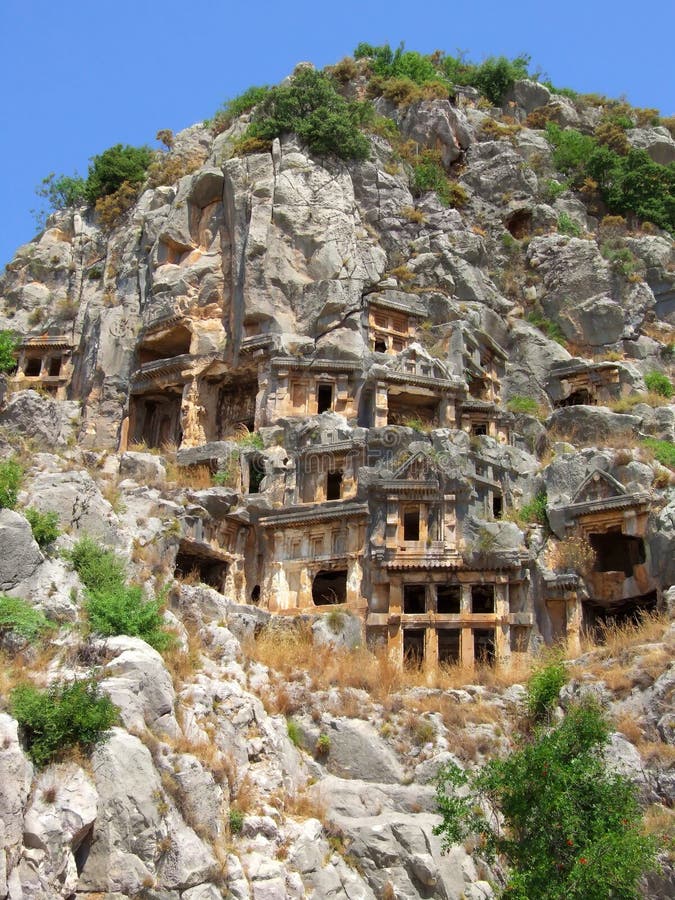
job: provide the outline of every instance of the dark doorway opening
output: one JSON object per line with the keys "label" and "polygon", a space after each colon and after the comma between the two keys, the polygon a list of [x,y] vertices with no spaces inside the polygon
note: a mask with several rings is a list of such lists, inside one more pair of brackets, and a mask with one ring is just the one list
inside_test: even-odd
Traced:
{"label": "dark doorway opening", "polygon": [[623,571],[626,577],[632,577],[634,566],[645,563],[646,558],[645,554],[644,541],[639,537],[625,535],[619,532],[608,532],[604,533],[592,533],[588,536],[596,556],[594,570],[600,572],[614,572]]}
{"label": "dark doorway opening", "polygon": [[495,660],[495,636],[494,629],[474,629],[474,660],[480,664],[487,665],[493,664]]}
{"label": "dark doorway opening", "polygon": [[458,663],[460,658],[460,631],[457,629],[437,629],[438,643],[438,660],[439,664],[452,665]]}
{"label": "dark doorway opening", "polygon": [[492,506],[492,514],[495,519],[501,518],[503,510],[503,499],[501,495],[493,495]]}
{"label": "dark doorway opening", "polygon": [[426,611],[426,589],[424,584],[407,584],[403,586],[403,610],[404,614],[424,614]]}
{"label": "dark doorway opening", "polygon": [[472,613],[487,614],[495,612],[494,585],[488,584],[483,585],[473,585],[471,589],[471,605]]}
{"label": "dark doorway opening", "polygon": [[404,664],[409,667],[419,667],[424,663],[425,647],[425,633],[424,629],[405,629],[403,636],[403,648]]}
{"label": "dark doorway opening", "polygon": [[342,494],[342,489],[343,473],[340,471],[336,472],[328,472],[326,482],[326,500],[336,500],[341,498]]}
{"label": "dark doorway opening", "polygon": [[49,363],[49,376],[56,377],[60,375],[62,361],[60,357],[56,357],[51,359]]}
{"label": "dark doorway opening", "polygon": [[40,358],[30,358],[25,361],[24,374],[28,377],[36,377],[40,375],[42,362]]}
{"label": "dark doorway opening", "polygon": [[516,211],[509,216],[505,223],[507,229],[513,237],[519,240],[527,236],[530,232],[532,221],[532,215],[530,211],[525,209]]}
{"label": "dark doorway opening", "polygon": [[253,605],[258,605],[260,601],[260,596],[261,592],[260,585],[255,585],[251,591],[250,600]]}
{"label": "dark doorway opening", "polygon": [[265,476],[264,461],[261,455],[256,455],[249,458],[248,464],[249,472],[249,477],[248,494],[259,493],[261,482]]}
{"label": "dark doorway opening", "polygon": [[459,614],[461,601],[461,586],[458,584],[448,584],[446,585],[438,585],[436,591],[436,598],[437,602],[436,609],[438,614]]}
{"label": "dark doorway opening", "polygon": [[193,579],[213,588],[223,594],[228,570],[228,563],[203,556],[186,550],[182,550],[177,553],[174,574],[176,578]]}
{"label": "dark doorway opening", "polygon": [[387,349],[386,342],[383,340],[376,340],[374,343],[374,352],[385,353]]}
{"label": "dark doorway opening", "polygon": [[566,407],[580,405],[594,405],[594,400],[590,393],[587,389],[583,388],[573,392],[566,398],[557,404],[558,407]]}
{"label": "dark doorway opening", "polygon": [[333,404],[333,385],[329,384],[319,384],[317,390],[317,410],[318,414],[332,410]]}
{"label": "dark doorway opening", "polygon": [[403,537],[404,541],[419,541],[420,537],[420,507],[414,507],[405,510],[403,518]]}
{"label": "dark doorway opening", "polygon": [[341,604],[346,602],[347,584],[347,570],[323,570],[318,572],[313,581],[312,590],[312,600],[315,605]]}
{"label": "dark doorway opening", "polygon": [[488,432],[488,426],[485,424],[477,424],[472,427],[471,431],[473,436],[487,436]]}

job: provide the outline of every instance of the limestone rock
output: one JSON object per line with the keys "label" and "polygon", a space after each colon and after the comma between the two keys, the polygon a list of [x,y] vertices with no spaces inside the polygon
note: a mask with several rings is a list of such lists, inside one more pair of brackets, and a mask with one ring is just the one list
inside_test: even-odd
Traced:
{"label": "limestone rock", "polygon": [[645,150],[654,162],[666,166],[675,161],[675,142],[667,128],[663,126],[653,126],[655,127],[628,129],[626,136],[630,144],[637,149]]}
{"label": "limestone rock", "polygon": [[0,509],[0,546],[2,550],[0,557],[0,590],[6,591],[12,589],[19,583],[33,576],[42,562],[43,557],[33,537],[30,525],[20,514],[9,509]]}
{"label": "limestone rock", "polygon": [[77,401],[55,401],[32,390],[18,392],[10,398],[4,410],[0,411],[0,427],[4,427],[30,438],[47,447],[65,447],[75,435],[75,430],[79,422],[80,406]]}
{"label": "limestone rock", "polygon": [[462,151],[469,147],[473,139],[472,129],[460,110],[454,107],[446,100],[428,100],[413,104],[408,107],[399,124],[404,136],[426,147],[440,151],[443,164],[447,167],[459,157]]}
{"label": "limestone rock", "polygon": [[53,511],[57,513],[61,525],[71,529],[76,534],[84,534],[108,544],[116,545],[120,542],[117,517],[108,501],[103,498],[98,486],[89,474],[83,470],[51,474],[47,473],[37,475],[30,486],[28,493],[29,505],[43,512]]}
{"label": "limestone rock", "polygon": [[164,483],[166,479],[166,468],[160,458],[151,454],[127,451],[121,455],[119,472],[121,476],[130,478],[142,484]]}

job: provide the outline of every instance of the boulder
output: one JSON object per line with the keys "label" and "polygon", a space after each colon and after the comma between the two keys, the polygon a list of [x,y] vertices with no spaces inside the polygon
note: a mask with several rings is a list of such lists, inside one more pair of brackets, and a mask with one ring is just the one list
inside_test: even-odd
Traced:
{"label": "boulder", "polygon": [[549,89],[542,84],[528,79],[518,79],[507,92],[504,98],[503,106],[504,110],[508,112],[514,104],[527,115],[535,109],[546,105],[549,101],[551,97],[551,93]]}
{"label": "boulder", "polygon": [[449,167],[473,141],[472,129],[462,112],[450,104],[448,100],[437,99],[422,101],[409,105],[399,123],[402,134],[407,138],[425,147],[440,151],[444,166]]}
{"label": "boulder", "polygon": [[35,477],[28,491],[28,504],[42,512],[52,511],[57,513],[60,524],[76,534],[84,534],[114,546],[121,542],[118,527],[118,519],[109,502],[103,498],[98,486],[89,473],[85,471],[68,471],[70,472],[40,474]]}
{"label": "boulder", "polygon": [[657,163],[666,166],[675,161],[675,141],[667,128],[663,126],[653,126],[655,127],[630,129],[625,133],[629,143],[634,148],[646,151],[652,160]]}
{"label": "boulder", "polygon": [[47,447],[65,447],[75,436],[80,414],[80,404],[75,401],[57,401],[31,390],[19,392],[11,396],[4,410],[0,412],[0,426],[32,439]]}
{"label": "boulder", "polygon": [[599,445],[608,440],[619,440],[623,435],[628,443],[638,434],[642,421],[640,416],[615,413],[605,407],[577,405],[558,409],[545,421],[549,431],[554,431],[577,444],[586,445]]}
{"label": "boulder", "polygon": [[125,636],[107,638],[104,644],[107,653],[115,654],[105,668],[101,688],[119,709],[122,721],[129,730],[143,731],[146,726],[158,731],[177,736],[179,730],[174,714],[175,694],[171,677],[160,654],[140,638]]}
{"label": "boulder", "polygon": [[119,473],[121,477],[129,478],[141,484],[164,484],[166,480],[166,468],[162,459],[154,454],[128,451],[120,455]]}
{"label": "boulder", "polygon": [[19,583],[32,578],[43,561],[43,557],[33,537],[30,524],[20,514],[9,509],[0,509],[0,546],[3,550],[0,554],[0,591],[7,591],[13,588]]}
{"label": "boulder", "polygon": [[[24,812],[30,791],[33,774],[33,766],[23,752],[18,737],[18,722],[6,713],[0,713],[0,786],[0,821],[4,827],[4,841],[3,846],[10,866],[16,855],[16,850],[20,846],[23,834]],[[0,849],[0,857],[4,855]]]}

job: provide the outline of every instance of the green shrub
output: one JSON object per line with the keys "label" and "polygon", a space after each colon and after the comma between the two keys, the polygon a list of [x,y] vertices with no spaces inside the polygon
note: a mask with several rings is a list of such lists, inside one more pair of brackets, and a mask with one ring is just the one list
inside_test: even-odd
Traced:
{"label": "green shrub", "polygon": [[302,68],[294,74],[289,84],[280,85],[269,90],[255,110],[252,122],[243,137],[269,141],[286,133],[295,132],[312,152],[321,155],[335,155],[343,159],[355,158],[364,160],[369,154],[369,140],[358,130],[372,111],[370,105],[346,100],[339,94],[329,76],[308,68]]}
{"label": "green shrub", "polygon": [[52,543],[56,540],[60,533],[58,526],[58,517],[57,513],[52,511],[44,513],[30,507],[23,510],[23,514],[31,526],[33,537],[41,548],[45,547]]}
{"label": "green shrub", "polygon": [[270,89],[268,86],[251,86],[240,95],[225,102],[220,110],[218,110],[210,124],[211,129],[217,134],[221,133],[227,129],[236,118],[248,112],[264,99]]}
{"label": "green shrub", "polygon": [[302,734],[299,725],[293,719],[289,718],[287,721],[287,733],[291,742],[294,746],[300,748],[302,741]]}
{"label": "green shrub", "polygon": [[328,755],[330,751],[331,743],[329,735],[323,733],[317,738],[315,749],[317,756],[324,756]]}
{"label": "green shrub", "polygon": [[154,157],[153,151],[147,146],[136,147],[118,144],[106,150],[101,154],[93,157],[89,170],[85,188],[85,195],[88,202],[93,205],[101,198],[109,196],[119,191],[124,183],[131,185],[140,185],[145,179],[147,170]]}
{"label": "green shrub", "polygon": [[68,556],[85,587],[87,594],[85,608],[92,629],[103,636],[120,635],[138,636],[159,651],[163,650],[172,643],[173,637],[164,629],[161,614],[161,600],[150,601],[145,598],[143,588],[139,585],[127,585],[124,564],[113,551],[103,549],[90,538],[80,539]]}
{"label": "green shrub", "polygon": [[541,491],[529,502],[521,506],[518,512],[518,517],[522,523],[536,523],[546,525],[548,520],[546,511],[547,505],[547,496],[545,491]]}
{"label": "green shrub", "polygon": [[[36,189],[36,195],[45,201],[50,211],[80,206],[87,202],[86,191],[86,180],[77,175],[71,176],[62,175],[58,176],[51,172]],[[40,223],[45,214],[40,214],[39,218]]]}
{"label": "green shrub", "polygon": [[566,212],[562,212],[558,217],[557,228],[559,233],[574,237],[581,237],[582,231],[581,227],[575,222],[571,218]]}
{"label": "green shrub", "polygon": [[508,410],[516,414],[521,413],[521,414],[534,415],[538,412],[539,406],[536,400],[532,398],[519,395],[515,395],[508,401],[507,406]]}
{"label": "green shrub", "polygon": [[675,444],[669,441],[649,437],[642,440],[642,444],[653,452],[655,458],[663,465],[675,470]]}
{"label": "green shrub", "polygon": [[608,726],[597,704],[586,702],[571,706],[564,720],[553,729],[539,729],[532,741],[524,741],[505,759],[491,761],[476,773],[468,774],[451,763],[440,772],[437,787],[437,805],[443,821],[434,829],[443,839],[443,849],[471,840],[481,858],[492,862],[497,855],[510,866],[503,896],[520,900],[587,900],[638,899],[640,877],[656,865],[657,839],[643,834],[637,786],[607,767],[601,752],[608,738]]}
{"label": "green shrub", "polygon": [[429,150],[423,150],[412,164],[412,181],[411,188],[414,196],[419,196],[425,191],[435,191],[442,205],[459,207],[464,206],[468,198],[465,189],[457,183],[450,181],[441,162],[440,155],[437,151]]}
{"label": "green shrub", "polygon": [[15,351],[19,343],[18,337],[12,332],[8,330],[0,330],[0,373],[11,373],[16,367],[17,361],[15,355]]}
{"label": "green shrub", "polygon": [[30,685],[22,685],[15,689],[11,696],[11,712],[23,728],[29,755],[36,765],[43,766],[67,748],[77,745],[88,750],[105,737],[105,732],[116,722],[117,710],[108,697],[100,695],[98,685],[91,679],[63,684],[58,682],[46,690],[40,690]]}
{"label": "green shrub", "polygon": [[18,493],[20,488],[23,476],[23,470],[20,464],[14,459],[8,459],[0,463],[0,509],[4,508],[13,509],[16,505]]}
{"label": "green shrub", "polygon": [[527,697],[528,711],[534,721],[539,722],[546,720],[557,702],[558,696],[561,689],[567,681],[567,671],[563,659],[556,659],[551,661],[534,672],[530,678],[528,685],[528,693]]}
{"label": "green shrub", "polygon": [[243,831],[244,816],[241,811],[234,807],[230,807],[228,816],[229,822],[229,829],[232,834],[239,834]]}
{"label": "green shrub", "polygon": [[554,122],[547,122],[546,127],[546,137],[553,147],[552,159],[555,166],[558,170],[571,176],[574,184],[580,184],[585,176],[586,162],[596,147],[596,141],[591,137],[573,129],[563,129]]}
{"label": "green shrub", "polygon": [[645,383],[649,391],[653,391],[663,397],[669,399],[673,396],[674,391],[673,384],[667,376],[659,372],[651,372],[645,375]]}
{"label": "green shrub", "polygon": [[25,600],[0,593],[0,632],[12,632],[31,642],[35,641],[52,627],[42,612],[29,605]]}
{"label": "green shrub", "polygon": [[540,312],[532,311],[526,315],[527,321],[542,331],[552,340],[562,345],[566,343],[564,333],[557,323],[545,317]]}

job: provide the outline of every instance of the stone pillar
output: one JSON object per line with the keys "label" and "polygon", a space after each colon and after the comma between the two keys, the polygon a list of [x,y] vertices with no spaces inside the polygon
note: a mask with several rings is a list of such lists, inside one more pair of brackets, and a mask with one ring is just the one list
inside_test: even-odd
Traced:
{"label": "stone pillar", "polygon": [[433,627],[429,627],[425,629],[425,650],[424,665],[425,669],[436,669],[438,662],[438,635],[437,630]]}
{"label": "stone pillar", "polygon": [[386,384],[377,383],[375,390],[375,427],[385,427],[388,423],[388,403],[387,388]]}
{"label": "stone pillar", "polygon": [[473,668],[475,660],[474,655],[474,642],[473,631],[470,627],[466,626],[461,628],[460,647],[460,659],[462,668]]}
{"label": "stone pillar", "polygon": [[399,667],[403,665],[403,630],[399,624],[389,626],[388,635],[388,651],[390,659]]}
{"label": "stone pillar", "polygon": [[566,629],[567,651],[568,655],[576,656],[581,654],[581,648],[580,633],[582,621],[582,606],[576,591],[571,591],[566,596]]}
{"label": "stone pillar", "polygon": [[495,638],[495,651],[496,659],[507,661],[510,657],[510,627],[508,623],[509,609],[509,586],[507,582],[500,584],[495,584],[495,611],[496,615]]}
{"label": "stone pillar", "polygon": [[389,610],[390,614],[401,614],[403,607],[403,590],[401,582],[390,582],[389,603]]}
{"label": "stone pillar", "polygon": [[461,616],[471,615],[471,584],[461,584],[460,610]]}

